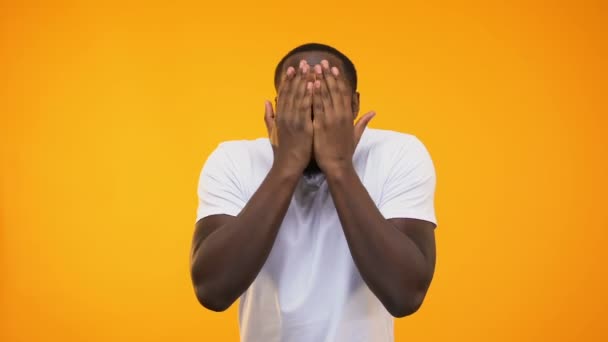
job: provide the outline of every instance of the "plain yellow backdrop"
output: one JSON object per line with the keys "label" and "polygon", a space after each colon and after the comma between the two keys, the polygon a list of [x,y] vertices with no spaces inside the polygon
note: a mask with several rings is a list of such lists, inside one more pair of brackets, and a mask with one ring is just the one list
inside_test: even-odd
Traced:
{"label": "plain yellow backdrop", "polygon": [[334,45],[353,59],[359,71],[362,113],[372,109],[379,113],[369,126],[412,133],[424,141],[434,160],[438,177],[436,200],[438,261],[434,281],[419,313],[395,322],[396,341],[607,341],[607,190],[607,7],[605,1],[539,2],[389,2],[381,0],[365,4],[354,1],[311,2],[243,1],[153,3],[23,2],[0,3],[0,341],[238,341],[236,304],[224,313],[210,313],[197,304],[189,278],[188,259],[196,206],[196,183],[205,158],[222,140],[255,138],[265,135],[263,120],[264,99],[274,99],[273,70],[281,56],[296,45],[313,41]]}

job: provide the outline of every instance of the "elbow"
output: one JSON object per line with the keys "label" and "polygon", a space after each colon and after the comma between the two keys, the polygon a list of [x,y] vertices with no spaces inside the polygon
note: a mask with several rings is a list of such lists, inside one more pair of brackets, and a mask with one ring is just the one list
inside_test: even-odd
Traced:
{"label": "elbow", "polygon": [[201,284],[197,284],[199,285],[195,285],[195,291],[196,297],[199,303],[204,307],[209,310],[216,312],[223,312],[231,306],[232,303],[233,302],[218,294],[213,291],[209,291],[208,287]]}
{"label": "elbow", "polygon": [[422,305],[425,296],[425,292],[421,291],[416,291],[413,293],[409,293],[402,298],[398,300],[394,300],[390,305],[387,305],[387,310],[393,317],[398,318],[402,318],[411,315],[415,313],[419,310]]}

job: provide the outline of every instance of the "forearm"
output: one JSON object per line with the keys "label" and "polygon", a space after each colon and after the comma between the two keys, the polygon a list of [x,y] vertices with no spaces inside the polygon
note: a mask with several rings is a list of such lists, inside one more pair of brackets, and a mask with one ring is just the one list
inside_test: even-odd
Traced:
{"label": "forearm", "polygon": [[405,234],[384,218],[367,192],[353,168],[348,167],[336,172],[328,173],[327,178],[330,191],[350,250],[354,261],[363,279],[370,289],[393,315],[401,317],[414,311],[417,303],[421,301],[420,296],[424,296],[432,275],[424,255],[413,241]]}
{"label": "forearm", "polygon": [[228,307],[249,287],[259,272],[270,252],[284,216],[289,206],[298,178],[291,174],[287,174],[280,169],[273,167],[251,199],[235,219],[211,233],[194,251],[192,268],[194,283],[203,298],[212,298],[220,310]]}

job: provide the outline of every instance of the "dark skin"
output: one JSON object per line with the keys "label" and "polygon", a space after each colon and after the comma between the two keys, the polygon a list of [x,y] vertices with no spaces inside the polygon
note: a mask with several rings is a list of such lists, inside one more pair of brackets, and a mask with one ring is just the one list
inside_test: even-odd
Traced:
{"label": "dark skin", "polygon": [[274,162],[266,178],[238,216],[214,215],[203,218],[197,222],[192,246],[191,261],[192,278],[197,298],[203,306],[214,311],[223,311],[239,298],[254,280],[268,257],[298,181],[304,171],[310,168],[312,159],[325,175],[353,260],[366,284],[394,317],[403,317],[416,312],[422,303],[432,279],[435,266],[435,250],[434,223],[406,218],[384,219],[355,172],[352,160],[356,145],[363,131],[374,114],[367,113],[353,126],[353,121],[359,110],[359,94],[352,89],[341,71],[343,66],[338,58],[326,53],[308,52],[294,55],[286,61],[283,76],[279,85],[277,101],[277,116],[273,112],[271,103],[267,102],[265,119],[269,132],[276,128],[280,144],[273,146]]}

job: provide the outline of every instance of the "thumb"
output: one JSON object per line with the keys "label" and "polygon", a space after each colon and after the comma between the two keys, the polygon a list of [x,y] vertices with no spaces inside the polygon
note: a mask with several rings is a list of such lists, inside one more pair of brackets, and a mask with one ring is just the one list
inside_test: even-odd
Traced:
{"label": "thumb", "polygon": [[362,116],[355,124],[354,129],[355,140],[355,144],[359,144],[358,143],[365,129],[369,123],[374,117],[377,114],[373,111],[370,111]]}
{"label": "thumb", "polygon": [[270,101],[266,100],[265,103],[265,112],[264,119],[268,134],[270,136],[272,129],[274,125],[274,117],[275,117],[273,109],[272,104]]}

